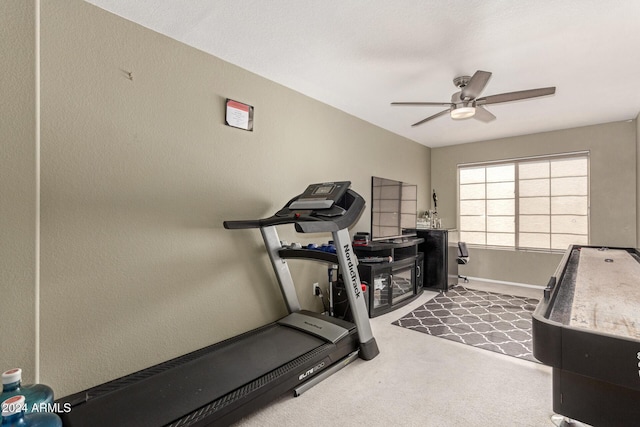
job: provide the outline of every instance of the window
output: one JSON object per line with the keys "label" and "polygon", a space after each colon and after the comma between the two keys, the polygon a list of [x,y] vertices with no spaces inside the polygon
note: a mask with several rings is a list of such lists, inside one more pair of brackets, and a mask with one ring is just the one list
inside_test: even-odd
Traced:
{"label": "window", "polygon": [[460,240],[471,244],[522,249],[565,250],[569,244],[589,244],[589,199],[588,152],[558,156],[542,157],[472,165],[460,165],[458,169],[459,195],[459,222]]}

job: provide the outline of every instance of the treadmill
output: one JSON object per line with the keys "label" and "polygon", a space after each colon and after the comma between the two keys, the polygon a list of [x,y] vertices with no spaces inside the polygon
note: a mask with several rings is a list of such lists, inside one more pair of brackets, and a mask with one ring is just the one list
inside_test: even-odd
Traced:
{"label": "treadmill", "polygon": [[[57,400],[58,407],[66,410],[60,414],[65,427],[160,427],[214,426],[231,424],[283,394],[292,391],[297,396],[357,358],[371,360],[380,353],[372,333],[357,268],[357,258],[353,253],[348,228],[358,220],[365,206],[364,199],[350,188],[350,181],[311,184],[303,193],[292,199],[272,217],[262,219],[224,222],[225,229],[259,228],[289,312],[287,316],[273,323],[165,362]],[[354,323],[301,309],[286,258],[306,259],[338,265],[344,273],[348,299],[354,315]],[[292,223],[297,231],[303,233],[331,232],[336,248],[336,254],[315,250],[282,248],[275,226]]]}

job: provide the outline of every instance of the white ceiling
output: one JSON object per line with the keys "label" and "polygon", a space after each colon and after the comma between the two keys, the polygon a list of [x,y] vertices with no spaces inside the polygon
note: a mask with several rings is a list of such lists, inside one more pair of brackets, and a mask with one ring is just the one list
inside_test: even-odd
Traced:
{"label": "white ceiling", "polygon": [[[463,143],[636,118],[640,110],[640,0],[228,0],[88,0],[88,2],[323,102],[397,134],[431,147]],[[556,85],[557,91],[554,96],[487,106],[498,118],[489,124],[473,119],[454,121],[446,115],[415,127],[410,125],[445,108],[389,106],[391,101],[426,101],[449,102],[456,89],[452,80],[458,75],[471,75],[478,69],[493,72],[492,77],[481,96]]]}

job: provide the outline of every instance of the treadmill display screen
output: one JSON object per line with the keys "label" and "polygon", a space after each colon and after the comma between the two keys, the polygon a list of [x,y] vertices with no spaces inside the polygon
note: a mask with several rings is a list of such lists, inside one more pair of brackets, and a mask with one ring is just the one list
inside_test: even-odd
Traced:
{"label": "treadmill display screen", "polygon": [[335,187],[335,185],[322,185],[324,186],[319,186],[315,188],[312,194],[315,195],[326,195],[331,194]]}
{"label": "treadmill display screen", "polygon": [[324,210],[332,208],[333,205],[339,201],[342,196],[346,193],[350,185],[349,181],[341,182],[329,182],[309,185],[305,191],[293,201],[289,204],[288,209],[293,210]]}

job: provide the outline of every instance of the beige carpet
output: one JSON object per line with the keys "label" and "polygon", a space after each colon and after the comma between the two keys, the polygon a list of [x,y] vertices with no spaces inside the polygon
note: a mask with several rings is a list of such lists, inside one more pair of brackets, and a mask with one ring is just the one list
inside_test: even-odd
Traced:
{"label": "beige carpet", "polygon": [[[405,307],[371,320],[372,328],[380,349],[380,355],[371,361],[358,360],[297,398],[287,395],[267,407],[244,418],[237,426],[387,426],[456,427],[460,426],[495,427],[552,427],[551,369],[546,366],[491,352],[394,326],[390,324],[437,295],[433,292],[425,292],[420,298]],[[490,291],[506,292],[510,289],[488,287],[481,283],[464,285]],[[535,298],[542,290],[525,289]],[[519,287],[517,294],[524,294]]]}

